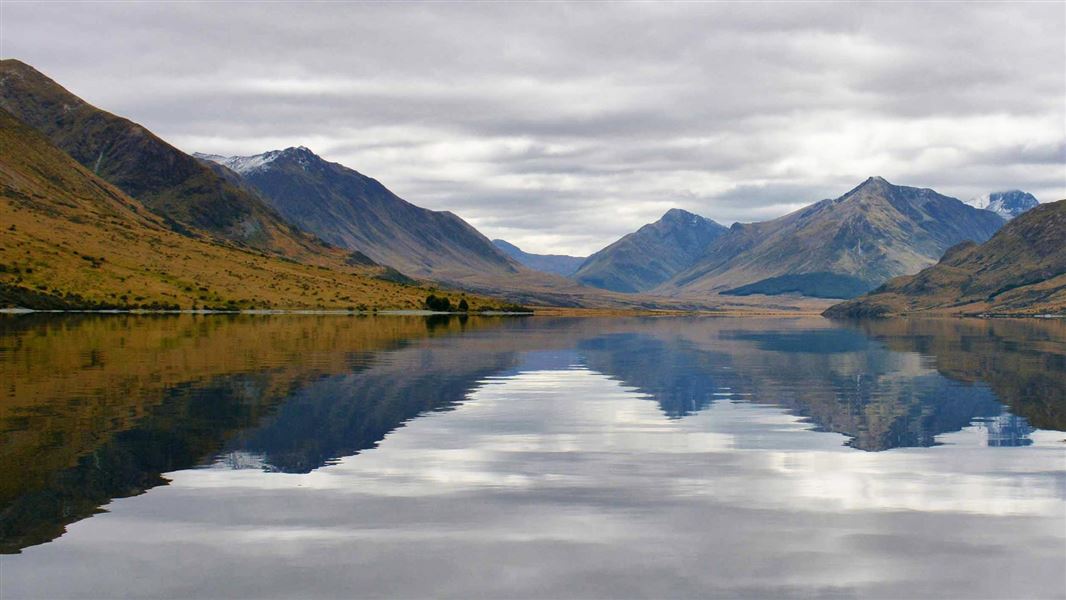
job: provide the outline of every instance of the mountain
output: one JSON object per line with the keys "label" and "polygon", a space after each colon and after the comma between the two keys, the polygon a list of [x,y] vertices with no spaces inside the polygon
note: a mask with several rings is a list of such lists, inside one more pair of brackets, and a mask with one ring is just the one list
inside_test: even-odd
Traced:
{"label": "mountain", "polygon": [[572,275],[587,258],[564,255],[547,255],[528,253],[514,245],[502,239],[495,239],[491,242],[506,254],[526,267],[539,271],[558,275],[566,277]]}
{"label": "mountain", "polygon": [[[352,260],[352,252],[325,248],[319,258],[322,264],[308,265],[269,253],[218,243],[192,229],[190,236],[174,232],[166,220],[88,170],[33,129],[0,108],[0,224],[0,308],[19,307],[48,309],[103,308],[224,308],[420,308],[430,290],[384,280],[389,271],[366,260]],[[482,298],[467,296],[472,308],[493,306]]]}
{"label": "mountain", "polygon": [[1007,220],[1012,219],[1025,212],[1039,205],[1039,201],[1031,194],[1018,190],[998,192],[972,199],[967,203],[976,208],[992,211]]}
{"label": "mountain", "polygon": [[893,314],[927,312],[1014,314],[1053,313],[1066,314],[1066,200],[1038,206],[1014,219],[984,244],[965,242],[948,250],[939,263],[914,275],[896,278],[866,296],[831,307],[825,315],[835,317],[882,316]]}
{"label": "mountain", "polygon": [[[689,309],[750,310],[755,301],[699,297],[669,298],[620,293],[585,285],[571,278],[534,270],[514,259],[453,213],[426,210],[401,199],[379,182],[345,166],[324,160],[305,148],[290,148],[239,158],[197,153],[196,157],[214,168],[219,176],[254,191],[288,220],[333,244],[358,251],[378,263],[391,266],[409,275],[435,280],[479,294],[502,298],[522,305],[607,309]],[[678,238],[673,244],[688,244],[684,250],[694,255],[704,239],[684,229],[726,231],[720,226],[684,211],[671,211],[663,226],[678,219]],[[629,258],[637,265],[650,251],[634,251]],[[776,303],[783,311],[797,308],[797,302]],[[811,310],[805,302],[801,309]]]}
{"label": "mountain", "polygon": [[378,181],[340,164],[326,161],[305,147],[297,147],[246,157],[197,154],[197,158],[224,166],[258,194],[285,219],[333,244],[361,252],[375,261],[395,268],[409,275],[451,281],[469,274],[515,274],[518,265],[478,231],[453,213],[428,210],[410,203],[397,196]]}
{"label": "mountain", "polygon": [[714,221],[677,208],[668,211],[657,221],[642,227],[587,258],[573,276],[577,281],[590,286],[627,293],[648,291],[666,281],[679,272],[691,266],[709,244],[728,230]]}
{"label": "mountain", "polygon": [[0,60],[0,107],[39,132],[93,173],[142,203],[165,220],[170,228],[185,235],[196,235],[195,229],[246,246],[277,252],[292,257],[312,257],[321,251],[321,244],[311,236],[294,229],[257,197],[225,180],[190,156],[175,148],[136,123],[94,107],[25,63],[12,59]]}
{"label": "mountain", "polygon": [[738,295],[791,293],[815,297],[854,297],[895,276],[914,273],[936,261],[946,249],[964,240],[985,241],[1001,227],[1005,220],[993,213],[971,207],[956,199],[938,194],[932,190],[894,185],[879,177],[872,177],[838,199],[822,201],[775,220],[750,224],[735,224],[728,233],[713,241],[695,265],[675,277],[655,291],[666,294],[691,293]]}

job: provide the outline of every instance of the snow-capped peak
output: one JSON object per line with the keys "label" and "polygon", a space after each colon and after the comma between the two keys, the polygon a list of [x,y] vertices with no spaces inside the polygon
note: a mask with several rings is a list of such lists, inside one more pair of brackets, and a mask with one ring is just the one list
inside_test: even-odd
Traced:
{"label": "snow-capped peak", "polygon": [[1020,190],[1010,190],[974,197],[966,203],[978,209],[989,210],[1008,220],[1012,219],[1038,205],[1039,201],[1032,195]]}
{"label": "snow-capped peak", "polygon": [[274,150],[251,156],[224,156],[212,154],[197,153],[193,155],[203,160],[208,160],[223,165],[239,174],[244,175],[262,170],[280,157],[289,157],[303,167],[309,166],[311,159],[315,156],[312,151],[303,146],[287,148],[283,150]]}

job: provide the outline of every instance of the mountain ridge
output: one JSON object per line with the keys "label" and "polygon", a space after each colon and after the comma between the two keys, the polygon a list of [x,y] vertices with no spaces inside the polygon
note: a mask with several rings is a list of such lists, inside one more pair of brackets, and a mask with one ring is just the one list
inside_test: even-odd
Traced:
{"label": "mountain ridge", "polygon": [[450,281],[471,273],[515,274],[518,264],[494,246],[486,237],[453,213],[446,211],[434,211],[417,206],[397,196],[377,180],[338,163],[326,161],[305,147],[291,147],[246,157],[197,154],[198,159],[212,161],[231,170],[242,182],[255,191],[284,218],[332,244],[360,252],[379,263],[389,265],[408,275]]}
{"label": "mountain ridge", "polygon": [[837,278],[833,285],[845,289],[854,289],[858,280],[869,290],[896,275],[915,272],[935,262],[947,248],[965,239],[986,240],[1004,224],[1003,219],[997,215],[968,206],[956,199],[943,196],[930,189],[894,185],[880,177],[871,177],[839,198],[823,200],[777,219],[749,224],[734,223],[727,234],[715,239],[695,265],[661,285],[655,292],[669,295],[682,292],[725,293],[746,289],[750,294],[784,276],[796,278],[788,292],[816,296],[819,281],[823,285],[827,277]]}
{"label": "mountain ridge", "polygon": [[493,239],[492,243],[511,257],[528,268],[543,272],[566,277],[574,274],[587,258],[554,254],[538,254],[526,252],[517,246],[501,239]]}
{"label": "mountain ridge", "polygon": [[619,292],[632,293],[649,291],[692,264],[701,254],[706,245],[726,232],[726,228],[712,220],[678,208],[672,208],[656,221],[645,225],[588,257],[572,276],[575,280],[583,284]]}
{"label": "mountain ridge", "polygon": [[863,297],[833,306],[824,313],[831,317],[878,317],[901,314],[928,312],[1003,314],[1066,313],[1066,199],[1041,205],[1012,220],[985,243],[963,242],[949,249],[938,263],[916,274],[895,278]]}

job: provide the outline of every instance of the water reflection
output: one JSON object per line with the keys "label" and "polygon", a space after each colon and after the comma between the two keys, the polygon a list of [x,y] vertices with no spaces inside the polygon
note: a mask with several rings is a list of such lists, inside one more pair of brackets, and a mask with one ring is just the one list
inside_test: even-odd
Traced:
{"label": "water reflection", "polygon": [[[498,319],[434,321],[418,318],[255,317],[243,316],[82,316],[63,318],[35,315],[0,319],[0,375],[5,384],[0,420],[2,439],[0,469],[0,552],[8,553],[61,536],[66,525],[92,515],[111,499],[136,495],[167,481],[161,474],[202,464],[224,449],[229,440],[244,439],[253,447],[270,439],[270,469],[306,471],[334,458],[371,446],[406,418],[460,400],[465,387],[452,387],[442,394],[418,395],[411,384],[425,377],[406,378],[402,368],[384,376],[379,366],[381,352],[400,352],[415,340],[459,333],[471,327],[492,326]],[[283,406],[285,415],[298,415],[334,377],[349,382],[345,390],[352,393],[361,372],[379,373],[369,381],[396,384],[394,389],[365,389],[366,395],[333,396],[327,412],[345,410],[359,414],[352,429],[335,433],[352,435],[342,443],[313,428],[303,429],[290,417],[287,434],[271,438],[269,427],[256,427]],[[420,364],[406,364],[407,370],[418,370]]]}
{"label": "water reflection", "polygon": [[[802,528],[829,561],[831,535],[812,531],[841,525],[828,516],[809,518],[827,509],[1053,516],[1062,507],[1061,436],[1040,430],[1066,430],[1066,323],[1052,321],[892,321],[838,326],[822,319],[481,319],[419,317],[18,317],[0,319],[0,550],[10,554],[61,536],[67,527],[114,500],[142,493],[173,480],[176,489],[156,497],[177,514],[209,519],[195,526],[198,548],[225,535],[212,531],[212,490],[236,489],[249,513],[226,517],[267,538],[306,535],[287,528],[329,529],[330,544],[372,535],[375,542],[466,529],[505,539],[532,540],[526,547],[503,546],[546,568],[568,573],[565,551],[544,564],[554,538],[572,544],[583,534],[602,545],[666,542],[665,531],[691,543],[693,556],[713,551],[651,513],[658,509],[713,522],[724,538],[753,552],[769,543],[770,530],[752,523],[728,526],[729,519],[785,519],[790,509],[808,515]],[[779,589],[758,584],[752,572],[746,587],[718,588],[689,574],[663,593],[812,591],[803,583],[814,567],[797,567],[780,554],[809,552],[787,542],[774,551],[795,576],[782,576]],[[896,526],[935,528],[937,536],[952,536],[942,524],[892,516],[889,532],[858,520],[843,525],[845,539],[858,552],[904,543]],[[589,595],[625,594],[618,581],[644,585],[607,564],[637,564],[637,557],[618,551],[601,557],[615,581]],[[555,595],[576,579],[547,579],[518,595]],[[491,580],[446,595],[505,595]],[[86,547],[118,535],[94,517]],[[990,454],[986,447],[1025,446],[1041,455]],[[948,444],[953,454],[880,450]],[[445,558],[430,547],[419,566],[433,573]],[[385,542],[383,553],[402,563],[407,544]],[[825,582],[823,592],[848,593],[858,582]],[[467,506],[432,506],[432,496],[458,496]],[[361,489],[357,511],[336,490]],[[597,513],[633,518],[634,525],[589,517]],[[507,515],[514,512],[538,525],[526,530]],[[481,559],[492,565],[492,547],[477,547]],[[519,503],[483,499],[486,489]],[[284,595],[280,580],[260,595]],[[720,512],[703,514],[699,506],[710,501]],[[226,565],[217,549],[199,548]],[[411,595],[435,595],[431,589],[409,589]]]}

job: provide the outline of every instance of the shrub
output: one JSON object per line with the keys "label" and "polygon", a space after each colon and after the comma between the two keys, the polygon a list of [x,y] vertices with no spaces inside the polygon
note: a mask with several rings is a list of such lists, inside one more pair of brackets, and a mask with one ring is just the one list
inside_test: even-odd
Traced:
{"label": "shrub", "polygon": [[425,303],[425,307],[429,310],[440,312],[447,312],[451,311],[451,301],[446,297],[437,297],[434,293],[427,296]]}

